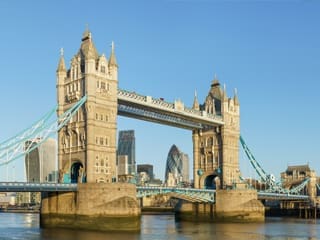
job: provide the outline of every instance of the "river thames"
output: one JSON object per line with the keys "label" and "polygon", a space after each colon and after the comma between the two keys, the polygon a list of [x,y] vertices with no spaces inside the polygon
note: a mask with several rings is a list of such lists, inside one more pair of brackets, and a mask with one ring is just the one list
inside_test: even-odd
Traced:
{"label": "river thames", "polygon": [[81,231],[61,229],[41,229],[39,226],[39,214],[0,213],[0,239],[23,239],[34,240],[38,239],[45,240],[65,240],[69,239],[86,240],[118,239],[122,240],[141,239],[148,239],[152,240],[161,239],[219,239],[227,240],[240,239],[252,240],[265,239],[289,240],[302,239],[320,239],[320,221],[288,218],[267,218],[264,223],[207,223],[196,223],[180,221],[176,221],[174,215],[141,215],[141,231],[138,233],[109,233],[90,231]]}

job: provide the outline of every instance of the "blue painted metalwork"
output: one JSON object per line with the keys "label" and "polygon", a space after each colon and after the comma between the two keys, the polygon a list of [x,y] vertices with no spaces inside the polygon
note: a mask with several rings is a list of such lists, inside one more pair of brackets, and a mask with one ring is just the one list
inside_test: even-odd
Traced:
{"label": "blue painted metalwork", "polygon": [[241,135],[240,137],[240,142],[251,164],[258,174],[262,181],[272,186],[276,185],[276,183],[274,177],[272,177],[272,175],[266,173],[259,163],[255,158],[249,149],[244,140]]}
{"label": "blue painted metalwork", "polygon": [[[191,202],[208,203],[215,203],[215,197],[216,191],[214,190],[187,188],[158,187],[137,187],[137,198],[163,194],[168,195],[172,197],[186,200]],[[0,192],[77,192],[77,183],[37,183],[15,182],[0,182]],[[298,200],[309,201],[309,195],[297,195],[286,193],[287,194],[281,193],[258,192],[258,199],[263,200]]]}
{"label": "blue painted metalwork", "polygon": [[215,201],[215,195],[216,191],[214,190],[201,189],[187,188],[183,188],[163,187],[137,187],[137,197],[140,198],[148,196],[150,196],[162,194],[167,194],[172,196],[176,198],[184,199],[193,202],[197,202],[214,203]]}
{"label": "blue painted metalwork", "polygon": [[51,183],[37,183],[17,182],[1,182],[0,185],[0,192],[72,192],[77,191],[77,184],[71,184]]}
{"label": "blue painted metalwork", "polygon": [[40,128],[55,114],[57,107],[55,107],[52,109],[36,122],[34,123],[29,127],[23,130],[14,136],[0,143],[0,151],[8,148],[17,142],[21,141],[25,140],[24,141],[28,140],[28,135],[32,134],[35,131]]}
{"label": "blue painted metalwork", "polygon": [[271,188],[265,191],[272,193],[270,192],[281,194],[281,193],[286,194],[294,194],[298,195],[304,188],[309,181],[310,180],[309,178],[305,179],[302,183],[295,187],[291,189],[286,189],[282,187],[280,182],[276,182],[275,176],[271,174],[267,174],[266,172],[255,158],[249,149],[244,140],[241,135],[240,138],[240,142],[251,164],[256,171],[260,178],[265,183]]}
{"label": "blue painted metalwork", "polygon": [[258,199],[261,200],[300,200],[309,201],[309,198],[311,198],[307,195],[298,195],[287,193],[281,193],[263,192],[258,192]]}
{"label": "blue painted metalwork", "polygon": [[[0,166],[6,165],[11,162],[28,153],[35,149],[52,135],[57,133],[74,115],[78,110],[86,101],[87,97],[85,96],[81,99],[65,112],[56,119],[50,120],[53,114],[54,110],[51,111],[47,114],[39,121],[33,125],[30,129],[26,129],[19,134],[12,138],[3,142],[0,146]],[[28,141],[28,144],[25,143]]]}

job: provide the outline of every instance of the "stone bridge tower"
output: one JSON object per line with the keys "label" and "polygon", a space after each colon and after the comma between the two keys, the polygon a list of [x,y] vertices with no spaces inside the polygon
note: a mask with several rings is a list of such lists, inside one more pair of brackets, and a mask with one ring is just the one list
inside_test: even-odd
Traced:
{"label": "stone bridge tower", "polygon": [[203,105],[199,105],[197,98],[195,97],[193,108],[199,110],[205,111],[206,114],[218,115],[222,117],[224,125],[201,130],[194,130],[193,133],[194,171],[194,182],[195,188],[225,188],[239,181],[240,172],[239,169],[239,148],[240,126],[240,106],[236,91],[233,98],[228,98],[225,88],[221,89],[219,81],[215,78],[211,85],[211,87]]}
{"label": "stone bridge tower", "polygon": [[117,99],[118,77],[118,68],[114,51],[114,45],[112,44],[111,54],[108,61],[104,54],[99,55],[93,42],[92,36],[90,31],[86,30],[83,35],[80,48],[76,55],[71,60],[70,68],[66,69],[63,53],[62,51],[57,71],[57,91],[58,107],[57,114],[59,115],[63,113],[84,96],[87,95],[87,100],[84,106],[80,109],[69,123],[58,132],[58,148],[59,182],[116,182],[116,141],[117,119]]}

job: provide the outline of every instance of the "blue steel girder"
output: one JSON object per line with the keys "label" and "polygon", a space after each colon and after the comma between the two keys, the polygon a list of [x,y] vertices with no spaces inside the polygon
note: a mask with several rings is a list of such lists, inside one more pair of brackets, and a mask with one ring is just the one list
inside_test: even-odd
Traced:
{"label": "blue steel girder", "polygon": [[137,187],[137,198],[140,198],[150,196],[165,194],[173,197],[176,198],[187,200],[193,202],[215,203],[215,190],[199,189],[187,188],[155,187]]}

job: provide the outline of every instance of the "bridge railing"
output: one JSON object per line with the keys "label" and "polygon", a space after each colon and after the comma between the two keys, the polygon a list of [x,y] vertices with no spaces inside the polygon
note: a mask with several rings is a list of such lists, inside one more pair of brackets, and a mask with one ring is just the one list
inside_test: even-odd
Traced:
{"label": "bridge railing", "polygon": [[277,193],[267,192],[259,191],[258,194],[258,199],[263,200],[302,200],[307,201],[311,198],[310,197],[309,195],[302,195],[286,193]]}
{"label": "bridge railing", "polygon": [[24,182],[0,182],[0,192],[47,192],[55,192],[53,191],[65,192],[76,191],[77,189],[77,184],[75,183],[65,184],[67,183],[44,183]]}

